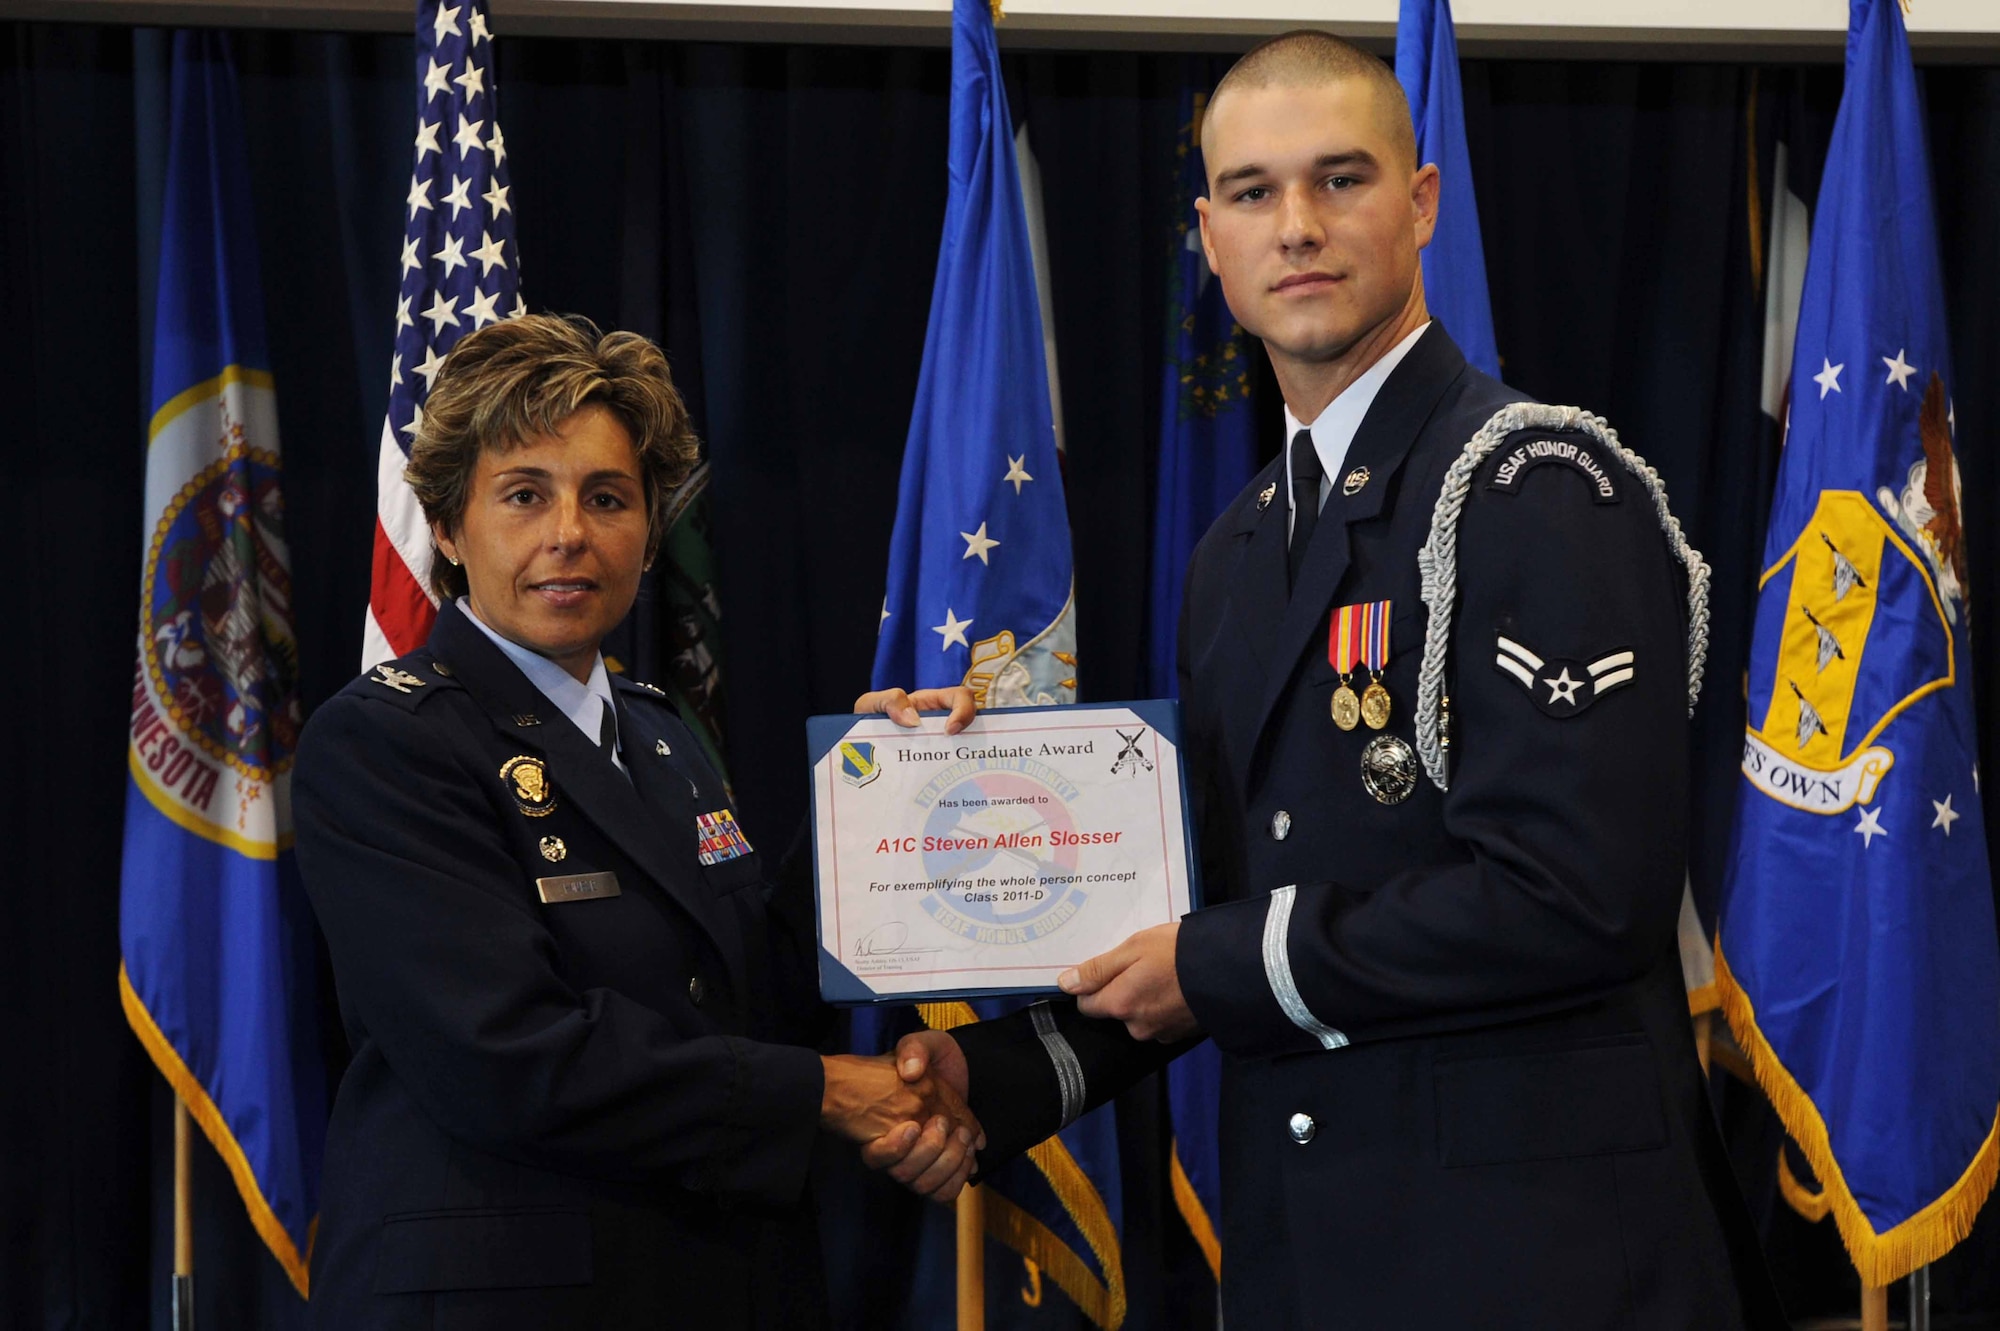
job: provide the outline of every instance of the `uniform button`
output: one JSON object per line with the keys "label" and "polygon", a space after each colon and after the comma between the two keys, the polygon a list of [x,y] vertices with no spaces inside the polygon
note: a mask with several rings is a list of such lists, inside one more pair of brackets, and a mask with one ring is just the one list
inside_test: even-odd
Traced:
{"label": "uniform button", "polygon": [[1304,1145],[1310,1142],[1316,1134],[1316,1124],[1311,1115],[1301,1112],[1292,1115],[1288,1125],[1289,1135],[1294,1143]]}
{"label": "uniform button", "polygon": [[1282,841],[1288,837],[1292,824],[1292,818],[1288,811],[1280,809],[1272,817],[1270,825],[1271,836],[1276,840]]}
{"label": "uniform button", "polygon": [[698,974],[690,978],[688,985],[688,995],[691,1002],[697,1006],[701,1006],[705,1000],[706,990],[703,981]]}

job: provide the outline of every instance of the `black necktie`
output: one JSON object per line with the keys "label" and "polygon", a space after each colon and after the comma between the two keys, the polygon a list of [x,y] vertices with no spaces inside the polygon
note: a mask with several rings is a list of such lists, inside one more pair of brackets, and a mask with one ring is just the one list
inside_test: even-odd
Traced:
{"label": "black necktie", "polygon": [[604,701],[598,741],[599,747],[606,759],[616,765],[617,725],[614,708],[610,703]]}
{"label": "black necktie", "polygon": [[1309,430],[1301,429],[1291,442],[1289,464],[1291,473],[1294,508],[1292,531],[1288,551],[1288,588],[1295,584],[1319,516],[1321,484],[1323,469]]}

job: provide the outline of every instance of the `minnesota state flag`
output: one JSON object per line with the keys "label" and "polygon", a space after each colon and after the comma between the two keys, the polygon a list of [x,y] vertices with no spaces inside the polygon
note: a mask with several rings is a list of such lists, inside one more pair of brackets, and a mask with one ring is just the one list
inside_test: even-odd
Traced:
{"label": "minnesota state flag", "polygon": [[130,1025],[228,1166],[257,1231],[304,1296],[325,1126],[325,1083],[316,1032],[312,928],[291,853],[290,770],[302,721],[281,496],[276,408],[266,344],[240,112],[226,34],[180,30],[173,41],[171,116],[146,479],[146,530],[130,734],[121,900],[121,998]]}
{"label": "minnesota state flag", "polygon": [[1794,350],[1790,416],[1771,514],[1748,673],[1748,722],[1731,862],[1721,904],[1716,963],[1724,1013],[1775,1107],[1821,1180],[1845,1244],[1865,1282],[1881,1286],[1938,1257],[1967,1234],[2000,1169],[2000,964],[1975,755],[1965,550],[1948,349],[1922,116],[1902,18],[1895,0],[1853,0],[1843,96],[1819,196]]}

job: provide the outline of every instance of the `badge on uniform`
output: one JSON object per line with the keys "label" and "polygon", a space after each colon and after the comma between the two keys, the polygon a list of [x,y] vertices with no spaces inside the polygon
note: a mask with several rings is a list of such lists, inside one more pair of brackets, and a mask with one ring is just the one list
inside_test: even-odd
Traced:
{"label": "badge on uniform", "polygon": [[[1389,657],[1390,600],[1339,607],[1332,612],[1329,629],[1329,660],[1341,680],[1331,699],[1331,716],[1337,727],[1347,732],[1363,721],[1372,731],[1386,728],[1391,714],[1391,698],[1380,677]],[[1367,667],[1371,679],[1363,692],[1357,695],[1352,685],[1352,674],[1361,666]]]}
{"label": "badge on uniform", "polygon": [[1561,719],[1580,715],[1608,692],[1630,684],[1635,679],[1635,652],[1628,650],[1612,650],[1587,661],[1580,658],[1545,657],[1505,635],[1497,635],[1495,669],[1517,681],[1526,690],[1531,701],[1544,714]]}
{"label": "badge on uniform", "polygon": [[532,756],[522,755],[508,760],[499,771],[500,778],[522,813],[530,817],[543,817],[553,812],[557,806],[557,798],[542,761]]}
{"label": "badge on uniform", "polygon": [[730,810],[725,809],[710,813],[697,815],[698,857],[704,867],[719,864],[752,853],[752,848],[741,831]]}

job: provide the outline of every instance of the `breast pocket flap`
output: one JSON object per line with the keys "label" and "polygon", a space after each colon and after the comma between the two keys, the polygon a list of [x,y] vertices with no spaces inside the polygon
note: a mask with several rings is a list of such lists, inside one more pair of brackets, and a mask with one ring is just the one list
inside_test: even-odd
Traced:
{"label": "breast pocket flap", "polygon": [[1643,1035],[1502,1056],[1456,1059],[1438,1063],[1434,1069],[1439,1159],[1446,1168],[1655,1149],[1667,1142],[1666,1123],[1653,1052]]}
{"label": "breast pocket flap", "polygon": [[488,1208],[389,1215],[383,1223],[373,1290],[378,1293],[533,1287],[589,1284],[592,1279],[592,1242],[589,1216],[579,1210],[540,1208]]}

